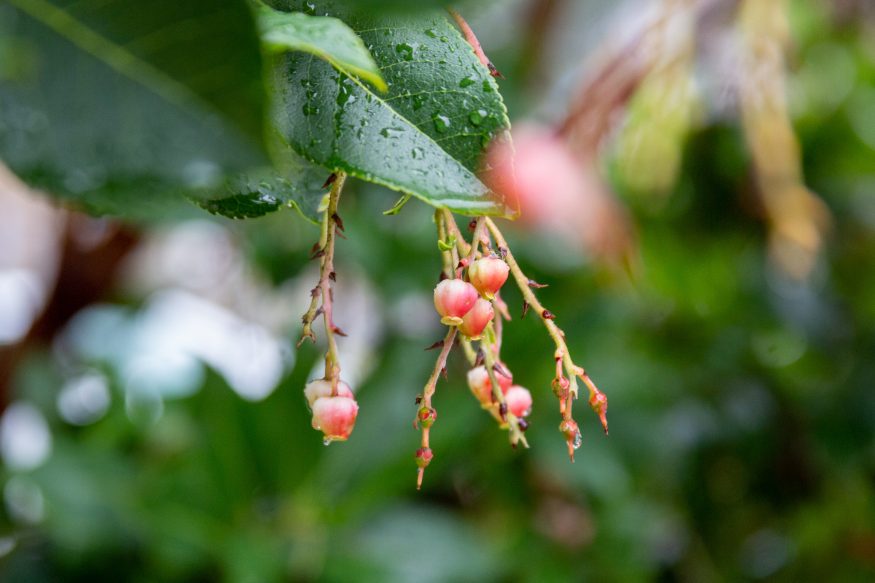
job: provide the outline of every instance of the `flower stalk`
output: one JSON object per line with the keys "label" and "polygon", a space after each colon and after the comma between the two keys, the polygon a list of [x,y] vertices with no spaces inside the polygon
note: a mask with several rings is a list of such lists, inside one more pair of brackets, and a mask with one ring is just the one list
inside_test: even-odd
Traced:
{"label": "flower stalk", "polygon": [[[330,282],[336,279],[333,261],[338,229],[342,230],[342,224],[337,213],[337,207],[340,195],[347,176],[345,172],[336,172],[336,178],[331,185],[328,205],[323,216],[320,239],[315,247],[314,258],[320,258],[320,276],[319,283],[311,292],[312,298],[310,308],[302,319],[304,326],[297,348],[308,338],[315,343],[315,335],[312,330],[312,324],[316,317],[321,314],[323,318],[328,346],[325,356],[325,380],[330,380],[332,384],[332,396],[336,396],[340,370],[335,334],[344,335],[342,331],[334,324],[332,306],[333,295]],[[321,297],[321,305],[317,307]]]}

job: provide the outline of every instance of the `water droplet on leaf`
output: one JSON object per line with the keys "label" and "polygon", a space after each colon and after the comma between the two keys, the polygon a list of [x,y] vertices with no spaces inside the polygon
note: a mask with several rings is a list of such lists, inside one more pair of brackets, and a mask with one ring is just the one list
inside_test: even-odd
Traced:
{"label": "water droplet on leaf", "polygon": [[473,125],[478,126],[483,122],[483,118],[487,113],[483,110],[477,110],[470,113],[468,117],[470,121]]}
{"label": "water droplet on leaf", "polygon": [[441,133],[445,133],[448,129],[450,125],[450,120],[448,117],[438,114],[436,114],[434,122],[435,128],[437,132]]}

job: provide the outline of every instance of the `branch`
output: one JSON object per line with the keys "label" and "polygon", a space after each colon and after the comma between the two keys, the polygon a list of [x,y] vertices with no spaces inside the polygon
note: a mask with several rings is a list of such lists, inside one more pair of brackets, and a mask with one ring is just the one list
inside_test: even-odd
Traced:
{"label": "branch", "polygon": [[[578,396],[577,377],[581,378],[588,387],[590,394],[590,404],[598,412],[607,433],[607,422],[602,411],[597,410],[596,406],[606,409],[606,397],[600,392],[582,367],[575,365],[571,359],[563,331],[553,321],[554,315],[546,310],[536,297],[530,287],[529,280],[523,273],[515,259],[501,233],[491,219],[486,218],[486,223],[497,244],[505,254],[505,259],[523,296],[525,302],[538,314],[557,346],[556,355],[557,361],[561,360],[568,375],[568,387],[567,395],[558,395],[564,402],[563,419],[571,419],[571,409],[572,399]],[[560,382],[567,379],[561,376],[561,370],[557,370],[558,374],[556,381]]]}

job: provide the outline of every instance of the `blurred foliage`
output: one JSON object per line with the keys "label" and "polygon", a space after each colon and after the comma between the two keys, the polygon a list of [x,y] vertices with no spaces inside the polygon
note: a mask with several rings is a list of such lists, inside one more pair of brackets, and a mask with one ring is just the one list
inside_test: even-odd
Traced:
{"label": "blurred foliage", "polygon": [[[509,241],[528,276],[550,286],[537,292],[567,334],[570,350],[609,398],[610,437],[605,437],[595,416],[578,414],[584,444],[569,464],[551,389],[553,343],[533,315],[521,320],[521,297],[508,285],[504,294],[515,319],[505,326],[503,359],[535,397],[528,451],[513,451],[465,386],[465,361],[459,350],[449,358],[449,382],[439,382],[434,402],[440,416],[431,433],[435,455],[421,492],[415,490],[413,402],[434,363],[434,353],[421,351],[440,337],[440,329],[412,327],[400,299],[430,292],[440,270],[430,207],[412,200],[395,216],[383,216],[398,194],[371,184],[353,181],[342,203],[347,238],[338,245],[338,280],[351,271],[365,274],[382,298],[386,333],[374,358],[372,375],[355,392],[362,411],[350,441],[325,448],[311,426],[301,388],[322,354],[307,343],[297,352],[294,367],[270,396],[257,403],[242,400],[217,373],[208,372],[197,394],[164,401],[161,415],[137,414],[113,369],[103,362],[82,362],[107,374],[113,387],[110,409],[99,421],[80,427],[67,424],[57,414],[56,398],[70,365],[56,349],[33,349],[15,370],[14,399],[33,403],[48,420],[55,446],[47,463],[28,472],[2,468],[5,502],[0,537],[16,545],[0,559],[0,580],[14,582],[400,582],[520,581],[689,582],[747,581],[856,583],[875,578],[875,217],[872,111],[875,107],[875,20],[832,15],[824,3],[801,1],[790,5],[798,58],[790,72],[790,98],[807,184],[824,199],[834,216],[833,234],[810,280],[800,283],[781,274],[767,260],[767,229],[758,215],[745,140],[739,125],[722,120],[693,128],[684,142],[674,185],[655,202],[615,181],[637,222],[641,266],[630,279],[587,261],[563,240],[509,230]],[[251,222],[222,221],[263,275],[277,288],[305,272],[318,229],[293,212],[281,211]],[[510,71],[526,57],[523,42],[489,53],[499,70]],[[510,104],[526,102],[526,76],[510,77],[500,85]],[[43,520],[33,525],[22,511],[38,495],[45,507]],[[113,301],[137,307],[144,299],[119,289]]]}

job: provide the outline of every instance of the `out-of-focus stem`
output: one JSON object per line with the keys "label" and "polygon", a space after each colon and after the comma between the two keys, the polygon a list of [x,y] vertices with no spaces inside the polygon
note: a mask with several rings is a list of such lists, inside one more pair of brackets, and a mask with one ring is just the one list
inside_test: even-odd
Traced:
{"label": "out-of-focus stem", "polygon": [[[494,345],[493,340],[494,331],[490,322],[481,340],[481,347],[485,353],[484,361],[485,367],[489,376],[493,394],[498,405],[499,411],[495,411],[494,407],[490,410],[496,418],[502,425],[502,428],[508,428],[510,432],[510,438],[511,444],[515,447],[519,441],[527,448],[529,447],[525,438],[519,427],[517,418],[509,411],[494,369],[496,362],[496,356],[493,349]],[[502,418],[500,411],[504,411],[504,418]]]}

